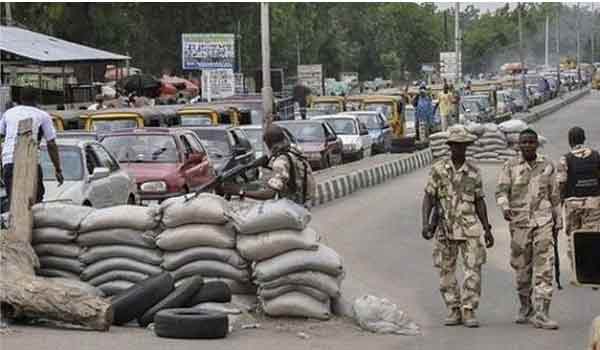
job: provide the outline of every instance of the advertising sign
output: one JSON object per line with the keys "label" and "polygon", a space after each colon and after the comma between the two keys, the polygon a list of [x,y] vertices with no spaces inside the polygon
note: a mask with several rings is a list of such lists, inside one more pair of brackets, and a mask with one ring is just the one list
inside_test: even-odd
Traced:
{"label": "advertising sign", "polygon": [[318,64],[316,65],[298,65],[297,70],[297,76],[298,82],[307,87],[310,88],[312,95],[323,95],[323,76],[322,65]]}
{"label": "advertising sign", "polygon": [[182,69],[187,70],[220,69],[233,69],[235,61],[235,41],[234,34],[202,34],[184,33],[182,36]]}
{"label": "advertising sign", "polygon": [[202,70],[202,98],[210,101],[214,99],[220,99],[232,96],[235,94],[235,77],[232,69],[215,69],[211,70]]}
{"label": "advertising sign", "polygon": [[452,81],[456,80],[457,73],[460,78],[462,75],[462,58],[459,54],[458,60],[459,72],[457,72],[457,62],[456,54],[453,50],[452,52],[440,52],[440,75],[441,77]]}

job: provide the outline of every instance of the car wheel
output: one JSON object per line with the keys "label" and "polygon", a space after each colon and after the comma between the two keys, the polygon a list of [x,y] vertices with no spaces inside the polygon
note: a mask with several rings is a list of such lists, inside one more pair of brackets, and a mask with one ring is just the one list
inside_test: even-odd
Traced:
{"label": "car wheel", "polygon": [[157,336],[169,338],[196,339],[206,339],[223,338],[227,335],[229,327],[228,317],[225,313],[211,311],[213,312],[181,308],[183,309],[171,309],[163,310],[156,314],[154,331]]}
{"label": "car wheel", "polygon": [[88,207],[93,207],[91,203],[91,201],[90,203],[87,199],[86,201],[84,201],[82,205]]}

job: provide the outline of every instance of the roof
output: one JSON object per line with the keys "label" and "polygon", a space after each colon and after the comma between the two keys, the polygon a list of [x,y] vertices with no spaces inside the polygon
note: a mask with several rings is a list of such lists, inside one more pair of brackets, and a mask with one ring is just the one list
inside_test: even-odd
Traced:
{"label": "roof", "polygon": [[176,134],[182,131],[185,131],[185,129],[177,128],[148,127],[147,127],[142,128],[128,128],[120,129],[108,132],[102,136],[107,136],[124,135],[147,134]]}
{"label": "roof", "polygon": [[204,126],[193,126],[181,127],[175,129],[192,130],[224,130],[224,131],[237,128],[235,126],[226,124],[218,124],[220,125]]}
{"label": "roof", "polygon": [[120,55],[74,43],[39,33],[16,27],[10,26],[0,26],[0,50],[4,51],[36,61],[46,63],[72,62],[81,61],[118,61],[130,59],[129,56]]}

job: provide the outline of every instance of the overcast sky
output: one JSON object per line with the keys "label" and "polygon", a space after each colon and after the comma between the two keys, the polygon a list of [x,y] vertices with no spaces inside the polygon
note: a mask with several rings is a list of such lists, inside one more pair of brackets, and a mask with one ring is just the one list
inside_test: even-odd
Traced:
{"label": "overcast sky", "polygon": [[[474,5],[479,8],[481,12],[494,11],[499,8],[504,6],[507,3],[503,2],[460,2],[461,8],[465,8],[469,5]],[[449,8],[453,8],[455,6],[455,2],[436,2],[436,6],[441,9],[444,10]]]}

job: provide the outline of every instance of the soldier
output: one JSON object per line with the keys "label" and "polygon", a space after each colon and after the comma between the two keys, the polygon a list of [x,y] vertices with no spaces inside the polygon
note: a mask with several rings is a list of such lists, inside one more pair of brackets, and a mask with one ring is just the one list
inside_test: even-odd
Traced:
{"label": "soldier", "polygon": [[561,200],[564,205],[565,219],[565,232],[569,240],[568,255],[574,269],[571,247],[572,232],[579,229],[600,230],[600,154],[584,145],[585,141],[585,133],[583,129],[578,127],[574,127],[569,130],[568,138],[572,150],[560,159],[557,170],[557,180],[559,184]]}
{"label": "soldier", "polygon": [[[511,266],[515,269],[517,289],[520,302],[520,309],[515,322],[519,324],[530,322],[537,328],[558,329],[558,323],[550,319],[549,311],[553,290],[554,239],[562,226],[560,211],[560,197],[555,177],[556,173],[553,163],[543,155],[536,153],[539,145],[537,133],[530,128],[520,132],[519,139],[520,154],[505,163],[499,176],[496,194],[497,203],[509,225],[511,236]],[[532,293],[536,304],[532,306]],[[532,287],[534,276],[536,281]]]}
{"label": "soldier", "polygon": [[[488,220],[480,170],[465,159],[467,145],[475,141],[475,137],[468,133],[463,126],[449,128],[450,135],[447,142],[451,151],[451,159],[441,159],[433,165],[425,190],[422,215],[423,223],[422,236],[429,241],[435,235],[433,254],[434,266],[440,269],[440,292],[449,312],[444,324],[449,326],[463,324],[467,327],[479,327],[475,312],[478,307],[481,291],[481,268],[486,260],[486,251],[480,239],[482,230],[477,219],[484,227],[486,248],[491,248],[495,243]],[[462,256],[465,276],[461,292],[455,274],[459,251]],[[435,205],[438,213],[439,221],[432,224],[428,222]]]}
{"label": "soldier", "polygon": [[262,200],[285,198],[289,199],[301,205],[307,206],[310,201],[313,197],[315,192],[315,182],[311,167],[307,160],[303,157],[302,153],[291,145],[280,126],[276,125],[272,125],[265,131],[263,139],[271,154],[267,168],[271,169],[272,173],[266,184],[266,188],[262,190],[252,191],[244,191],[240,185],[234,184],[225,184],[217,191],[227,194],[238,195],[241,197],[247,197]]}

